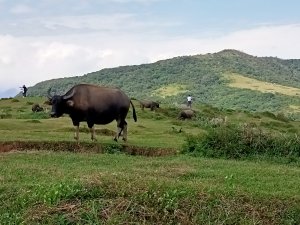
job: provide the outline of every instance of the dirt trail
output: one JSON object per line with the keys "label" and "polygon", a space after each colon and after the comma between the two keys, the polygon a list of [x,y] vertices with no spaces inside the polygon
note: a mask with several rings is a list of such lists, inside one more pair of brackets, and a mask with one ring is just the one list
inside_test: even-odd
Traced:
{"label": "dirt trail", "polygon": [[118,151],[126,153],[131,155],[154,156],[163,156],[174,155],[177,153],[177,149],[160,148],[135,146],[123,144],[118,144],[96,143],[92,143],[82,142],[78,146],[76,142],[69,142],[65,141],[57,142],[22,141],[9,141],[7,142],[0,142],[0,153],[15,151],[29,151],[33,150],[35,151],[39,150],[56,151],[84,152],[92,152],[101,153]]}

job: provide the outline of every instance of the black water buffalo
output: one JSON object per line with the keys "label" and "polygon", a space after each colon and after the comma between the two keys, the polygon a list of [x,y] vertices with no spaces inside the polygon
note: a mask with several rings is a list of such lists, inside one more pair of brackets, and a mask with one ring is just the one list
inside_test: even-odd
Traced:
{"label": "black water buffalo", "polygon": [[151,110],[152,111],[156,109],[157,108],[159,108],[159,103],[149,100],[141,100],[139,101],[141,109],[144,110],[144,108],[150,108]]}
{"label": "black water buffalo", "polygon": [[178,114],[179,119],[184,119],[182,120],[186,119],[190,119],[195,116],[195,112],[194,111],[190,109],[185,109],[187,110],[182,110],[179,114],[179,116]]}
{"label": "black water buffalo", "polygon": [[51,117],[59,117],[66,113],[71,117],[74,126],[76,126],[76,130],[74,138],[78,141],[79,139],[79,123],[85,120],[91,132],[91,139],[96,141],[95,136],[94,124],[107,124],[115,120],[117,121],[117,132],[114,139],[116,142],[123,131],[123,140],[127,141],[127,123],[125,120],[131,103],[133,111],[133,117],[136,122],[137,118],[134,106],[128,96],[124,92],[117,88],[110,88],[87,84],[80,84],[71,88],[66,94],[61,96],[57,95],[51,96],[49,88],[48,93],[48,97],[52,104]]}
{"label": "black water buffalo", "polygon": [[35,112],[40,112],[44,111],[43,106],[42,108],[39,104],[35,103],[37,104],[33,104],[32,107],[32,111]]}

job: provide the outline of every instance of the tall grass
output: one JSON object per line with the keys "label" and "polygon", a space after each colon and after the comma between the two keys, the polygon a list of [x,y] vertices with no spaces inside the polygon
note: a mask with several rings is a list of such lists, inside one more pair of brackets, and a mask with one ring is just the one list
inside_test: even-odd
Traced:
{"label": "tall grass", "polygon": [[245,158],[251,156],[259,155],[280,157],[299,158],[300,156],[300,137],[296,134],[291,135],[291,134],[276,133],[276,134],[264,131],[259,127],[254,124],[245,124],[241,126],[233,125],[226,125],[209,129],[207,133],[204,137],[192,136],[191,135],[187,136],[182,152],[185,153],[190,153],[206,157],[225,158]]}

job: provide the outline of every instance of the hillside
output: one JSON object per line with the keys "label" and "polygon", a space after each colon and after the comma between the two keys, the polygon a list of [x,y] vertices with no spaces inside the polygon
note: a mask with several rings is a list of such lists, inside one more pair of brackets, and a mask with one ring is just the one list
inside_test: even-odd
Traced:
{"label": "hillside", "polygon": [[[287,60],[271,57],[256,57],[234,50],[224,50],[217,53],[201,55],[175,57],[171,59],[163,60],[150,64],[146,64],[131,66],[125,66],[114,68],[104,69],[81,76],[49,80],[37,84],[29,89],[29,96],[45,96],[47,91],[50,87],[58,93],[64,93],[72,86],[79,83],[91,83],[109,86],[116,86],[122,89],[132,97],[137,98],[150,98],[158,100],[164,103],[183,103],[188,92],[194,97],[195,103],[206,103],[217,107],[240,110],[255,111],[264,111],[289,113],[293,113],[299,111],[300,103],[298,96],[298,87],[300,90],[300,59],[293,59]],[[243,78],[249,78],[253,81],[264,83],[267,88],[263,89],[250,88],[244,84],[237,86],[231,84],[237,80],[225,78],[229,74],[237,75],[238,79]],[[288,94],[280,90],[283,89],[294,89],[294,94]],[[274,88],[268,91],[271,84]]]}

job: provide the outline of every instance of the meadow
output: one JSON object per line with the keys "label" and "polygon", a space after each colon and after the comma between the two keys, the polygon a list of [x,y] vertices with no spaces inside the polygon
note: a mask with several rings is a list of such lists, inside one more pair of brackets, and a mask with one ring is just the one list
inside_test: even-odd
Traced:
{"label": "meadow", "polygon": [[[194,105],[198,117],[187,121],[177,120],[178,109],[171,105],[162,105],[158,111],[140,110],[136,101],[138,122],[134,122],[129,111],[128,118],[128,143],[114,142],[112,137],[116,126],[115,122],[105,126],[96,126],[97,142],[92,142],[85,123],[81,123],[80,142],[79,147],[73,138],[73,129],[71,121],[67,116],[57,119],[49,118],[50,106],[43,104],[45,99],[37,97],[0,100],[0,202],[0,224],[300,224],[300,151],[298,146],[299,122],[290,120],[281,114],[275,115],[271,113],[250,113],[242,111],[222,110],[205,105]],[[33,113],[31,109],[33,103],[38,103],[45,108],[45,112]],[[226,149],[227,154],[210,154],[213,147],[215,153]],[[264,149],[272,145],[272,154]],[[265,150],[257,153],[253,148]],[[235,155],[238,149],[246,150]]]}
{"label": "meadow", "polygon": [[248,89],[258,91],[265,93],[273,93],[273,94],[277,93],[285,95],[294,96],[298,96],[300,93],[300,89],[298,88],[287,86],[277,84],[268,82],[259,81],[259,80],[247,77],[238,74],[230,73],[232,74],[228,73],[224,75],[225,79],[227,79],[231,81],[228,86],[238,88],[244,89]]}

